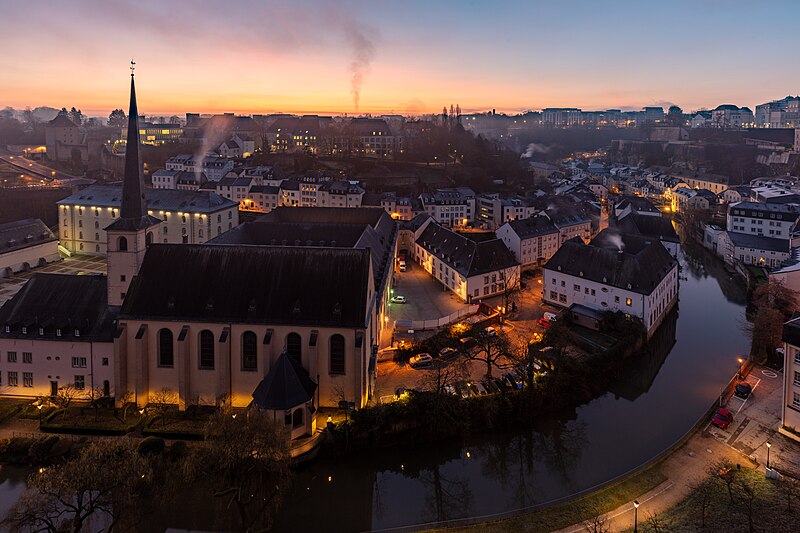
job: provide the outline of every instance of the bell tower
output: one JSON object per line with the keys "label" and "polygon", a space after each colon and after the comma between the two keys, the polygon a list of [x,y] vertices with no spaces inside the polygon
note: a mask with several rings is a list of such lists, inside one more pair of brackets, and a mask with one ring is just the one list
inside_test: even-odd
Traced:
{"label": "bell tower", "polygon": [[140,151],[139,138],[138,113],[135,91],[134,76],[135,62],[131,60],[131,82],[127,137],[120,217],[106,228],[108,257],[108,302],[110,306],[121,306],[133,277],[137,274],[145,255],[146,249],[162,220],[148,215],[144,195],[143,169]]}

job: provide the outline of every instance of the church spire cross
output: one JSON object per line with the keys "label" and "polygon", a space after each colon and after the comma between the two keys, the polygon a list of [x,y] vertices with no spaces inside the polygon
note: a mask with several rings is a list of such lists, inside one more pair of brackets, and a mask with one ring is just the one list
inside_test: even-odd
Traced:
{"label": "church spire cross", "polygon": [[132,59],[130,63],[131,77],[134,77],[134,73],[136,62]]}

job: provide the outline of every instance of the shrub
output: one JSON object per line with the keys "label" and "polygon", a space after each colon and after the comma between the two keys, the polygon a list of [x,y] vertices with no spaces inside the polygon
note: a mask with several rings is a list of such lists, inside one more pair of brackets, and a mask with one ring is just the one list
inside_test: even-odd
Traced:
{"label": "shrub", "polygon": [[137,447],[137,451],[141,456],[156,455],[163,455],[166,446],[163,438],[151,436],[142,440]]}

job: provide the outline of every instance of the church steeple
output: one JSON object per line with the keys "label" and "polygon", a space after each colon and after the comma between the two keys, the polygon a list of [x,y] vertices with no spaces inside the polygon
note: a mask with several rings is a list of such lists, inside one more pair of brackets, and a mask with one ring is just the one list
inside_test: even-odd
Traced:
{"label": "church steeple", "polygon": [[131,60],[131,81],[126,150],[125,155],[125,164],[120,219],[140,219],[147,213],[144,195],[143,167],[139,147],[139,136],[138,113],[133,72],[135,63]]}

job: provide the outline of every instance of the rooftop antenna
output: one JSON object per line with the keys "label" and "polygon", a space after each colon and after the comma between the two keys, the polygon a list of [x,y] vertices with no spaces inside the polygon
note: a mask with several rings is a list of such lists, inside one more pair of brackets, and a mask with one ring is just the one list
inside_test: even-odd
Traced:
{"label": "rooftop antenna", "polygon": [[131,77],[134,77],[134,73],[136,62],[132,59],[130,63],[131,66],[129,67],[131,71]]}

